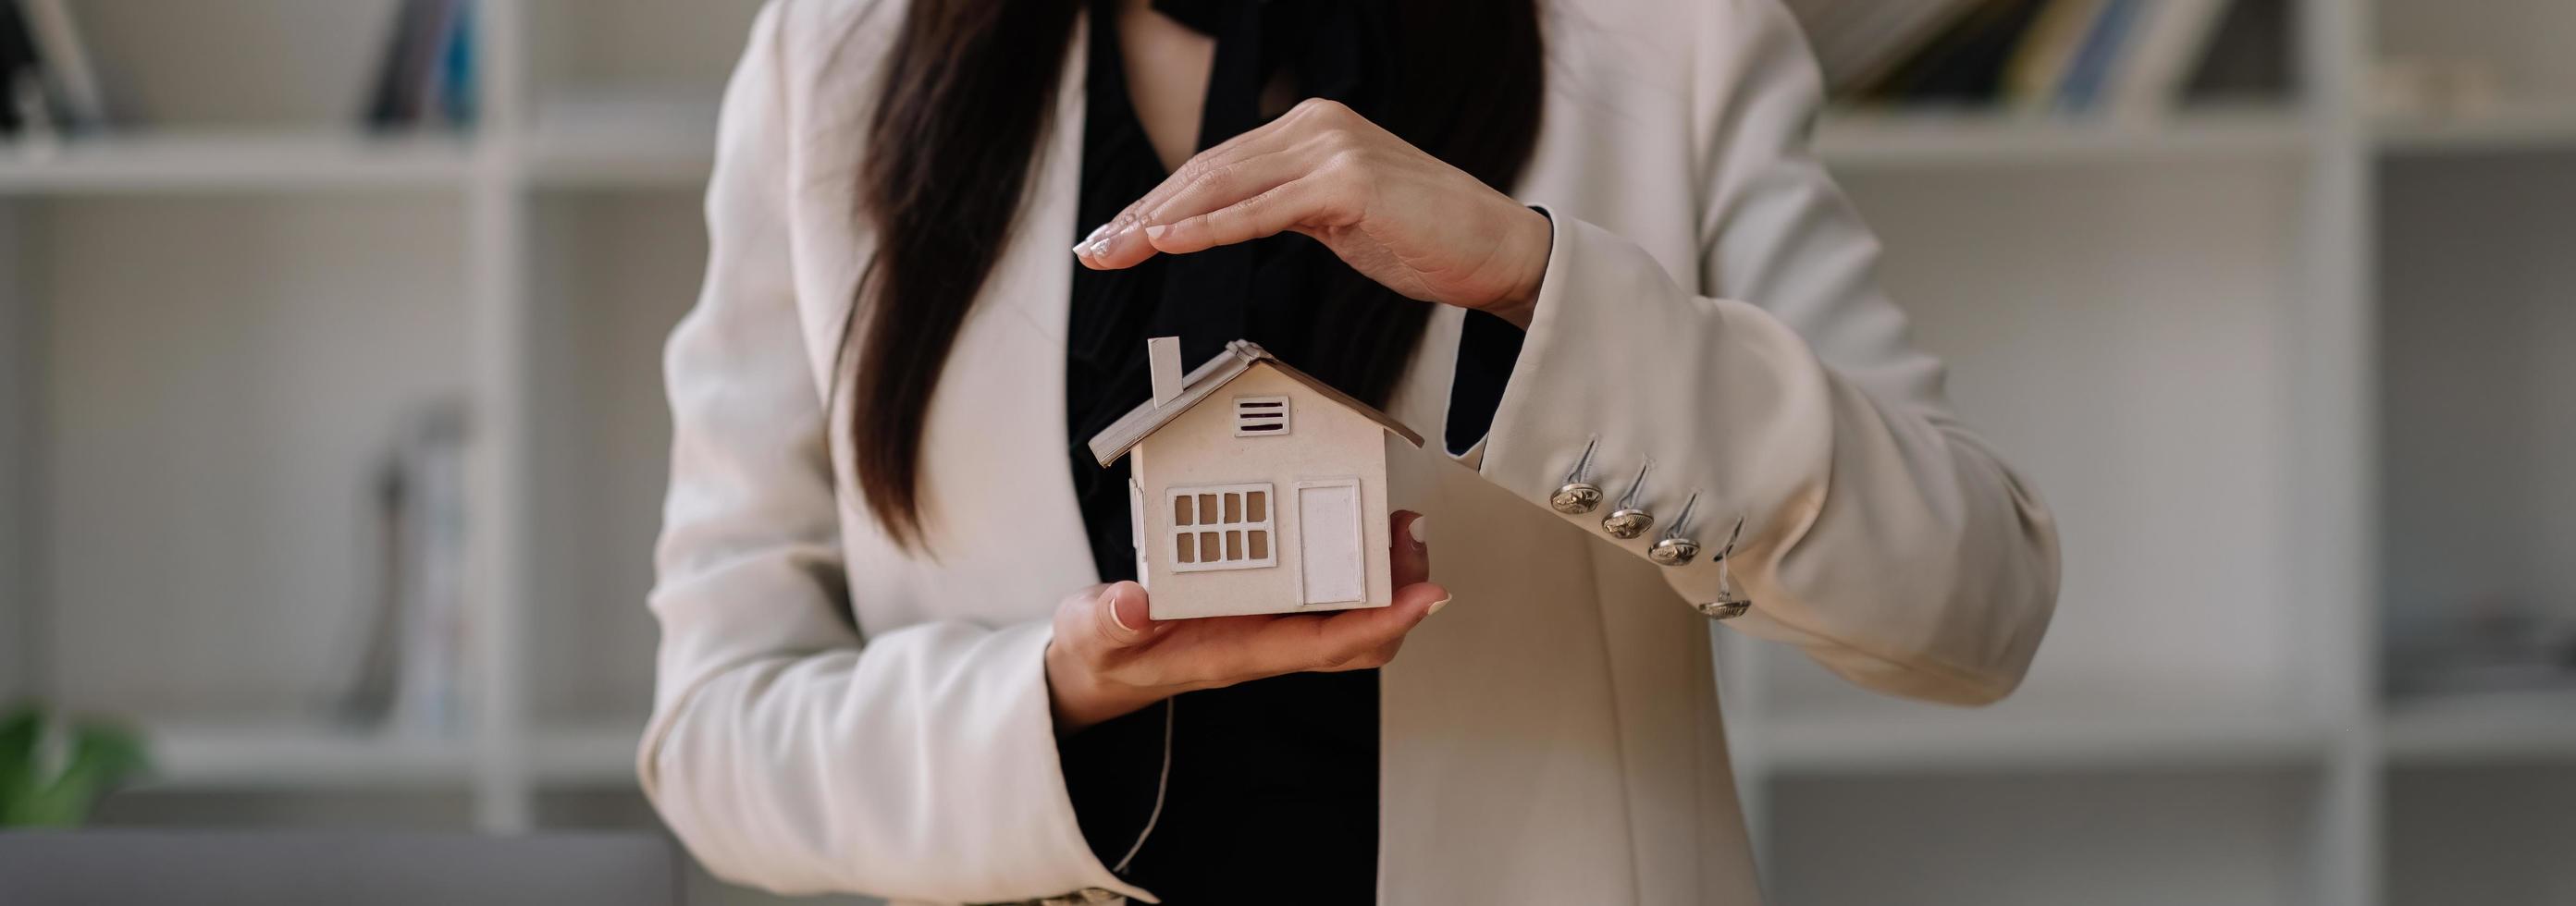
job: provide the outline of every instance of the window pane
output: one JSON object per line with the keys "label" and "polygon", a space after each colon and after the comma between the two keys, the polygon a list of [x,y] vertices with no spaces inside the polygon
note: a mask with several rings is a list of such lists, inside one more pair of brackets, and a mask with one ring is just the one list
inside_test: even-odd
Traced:
{"label": "window pane", "polygon": [[1250,559],[1257,560],[1268,559],[1270,555],[1268,549],[1268,531],[1254,530],[1247,532]]}
{"label": "window pane", "polygon": [[1216,522],[1219,511],[1216,494],[1210,493],[1197,495],[1198,508],[1201,518],[1194,524],[1212,524]]}
{"label": "window pane", "polygon": [[1192,563],[1197,562],[1195,556],[1194,534],[1185,533],[1176,536],[1177,560],[1181,563]]}
{"label": "window pane", "polygon": [[1192,498],[1187,495],[1173,497],[1174,511],[1174,526],[1186,526],[1194,524],[1192,516]]}
{"label": "window pane", "polygon": [[1266,491],[1252,491],[1247,493],[1247,521],[1257,523],[1266,521]]}
{"label": "window pane", "polygon": [[1223,522],[1228,523],[1240,523],[1244,521],[1242,515],[1242,493],[1228,493],[1223,496],[1224,501]]}
{"label": "window pane", "polygon": [[1220,555],[1219,538],[1218,533],[1213,531],[1199,533],[1200,544],[1204,562],[1223,562]]}
{"label": "window pane", "polygon": [[1245,559],[1243,553],[1242,531],[1229,531],[1225,533],[1226,539],[1226,561],[1237,561]]}

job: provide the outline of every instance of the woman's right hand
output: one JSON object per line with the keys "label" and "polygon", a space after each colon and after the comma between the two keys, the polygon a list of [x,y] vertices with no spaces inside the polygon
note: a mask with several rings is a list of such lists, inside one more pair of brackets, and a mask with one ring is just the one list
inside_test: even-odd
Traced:
{"label": "woman's right hand", "polygon": [[1241,616],[1161,621],[1150,620],[1147,592],[1135,582],[1119,582],[1078,593],[1059,604],[1045,663],[1059,732],[1072,732],[1140,709],[1181,692],[1222,687],[1275,675],[1375,668],[1389,663],[1414,625],[1450,600],[1448,591],[1428,581],[1429,559],[1422,516],[1401,510],[1392,518],[1394,600],[1390,606],[1315,614]]}

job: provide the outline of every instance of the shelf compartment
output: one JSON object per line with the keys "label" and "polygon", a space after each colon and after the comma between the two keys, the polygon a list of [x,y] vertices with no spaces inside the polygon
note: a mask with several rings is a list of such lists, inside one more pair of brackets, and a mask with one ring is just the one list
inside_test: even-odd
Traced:
{"label": "shelf compartment", "polygon": [[1904,775],[2006,771],[2191,770],[2268,765],[2311,765],[2323,762],[2331,733],[2324,723],[2279,713],[2206,711],[2138,713],[2113,707],[2080,711],[2067,708],[1971,711],[1929,705],[1877,714],[1773,718],[1761,724],[1754,741],[1768,770],[1782,776],[1853,775]]}
{"label": "shelf compartment", "polygon": [[2454,904],[2560,904],[2576,902],[2576,862],[2568,858],[2576,839],[2576,764],[2548,766],[2415,767],[2394,769],[2387,778],[2387,828],[2383,856],[2388,906],[2450,906]]}
{"label": "shelf compartment", "polygon": [[2478,764],[2519,761],[2560,761],[2576,769],[2576,689],[2512,693],[2468,694],[2402,701],[2391,704],[2384,717],[2382,736],[2390,763],[2403,765]]}
{"label": "shelf compartment", "polygon": [[392,735],[339,727],[317,721],[279,718],[228,722],[176,720],[146,724],[143,733],[157,769],[143,789],[371,789],[425,787],[461,787],[470,780],[475,761],[472,743],[462,738]]}
{"label": "shelf compartment", "polygon": [[2308,848],[2305,831],[2320,789],[2313,771],[2266,769],[2197,774],[2109,772],[2034,776],[1969,775],[1952,777],[1786,778],[1771,785],[1772,847],[1765,879],[1775,902],[1786,904],[1901,903],[1927,906],[2009,903],[2078,903],[2117,906],[2181,903],[2245,906],[2299,902]]}
{"label": "shelf compartment", "polygon": [[652,553],[661,527],[671,429],[660,356],[670,330],[693,303],[707,253],[700,201],[691,190],[659,192],[546,192],[532,202],[528,318],[531,469],[529,559],[534,606],[526,618],[530,719],[541,722],[615,715],[641,726],[652,695],[654,653],[660,634],[646,603],[654,579]]}
{"label": "shelf compartment", "polygon": [[357,133],[142,133],[70,140],[52,148],[0,148],[0,195],[282,191],[352,189],[463,189],[472,171],[472,143],[462,136],[436,135],[374,137]]}
{"label": "shelf compartment", "polygon": [[30,514],[41,687],[67,712],[180,715],[297,713],[336,698],[353,679],[376,610],[380,533],[373,516],[379,470],[411,413],[455,397],[466,384],[462,206],[455,197],[334,196],[99,198],[31,206],[21,222],[29,248],[36,417],[29,433],[38,476]]}
{"label": "shelf compartment", "polygon": [[2419,157],[2463,153],[2576,151],[2576,106],[2520,105],[2479,113],[2450,116],[2384,116],[2373,125],[2376,144],[2382,155],[2402,157]]}
{"label": "shelf compartment", "polygon": [[2296,111],[2253,109],[2185,113],[2149,120],[2081,120],[1998,112],[1836,111],[1823,119],[1814,142],[1817,154],[1836,170],[1882,170],[2092,163],[2165,163],[2216,160],[2298,160],[2310,151],[2314,132]]}

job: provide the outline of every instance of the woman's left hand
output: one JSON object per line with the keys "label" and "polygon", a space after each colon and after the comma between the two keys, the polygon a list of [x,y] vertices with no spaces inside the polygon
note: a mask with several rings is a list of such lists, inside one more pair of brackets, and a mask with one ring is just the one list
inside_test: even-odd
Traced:
{"label": "woman's left hand", "polygon": [[1084,265],[1097,269],[1127,268],[1158,254],[1183,254],[1292,231],[1318,239],[1360,273],[1410,298],[1485,311],[1527,328],[1553,238],[1548,218],[1420,150],[1337,102],[1311,98],[1277,119],[1198,154],[1073,249]]}

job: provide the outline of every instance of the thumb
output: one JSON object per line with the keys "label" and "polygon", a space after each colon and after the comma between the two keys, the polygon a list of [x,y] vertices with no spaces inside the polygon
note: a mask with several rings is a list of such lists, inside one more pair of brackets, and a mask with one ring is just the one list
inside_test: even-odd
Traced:
{"label": "thumb", "polygon": [[1156,635],[1160,625],[1150,618],[1150,601],[1146,590],[1134,581],[1122,581],[1104,586],[1093,604],[1097,628],[1102,639],[1114,648],[1132,647],[1149,640]]}

